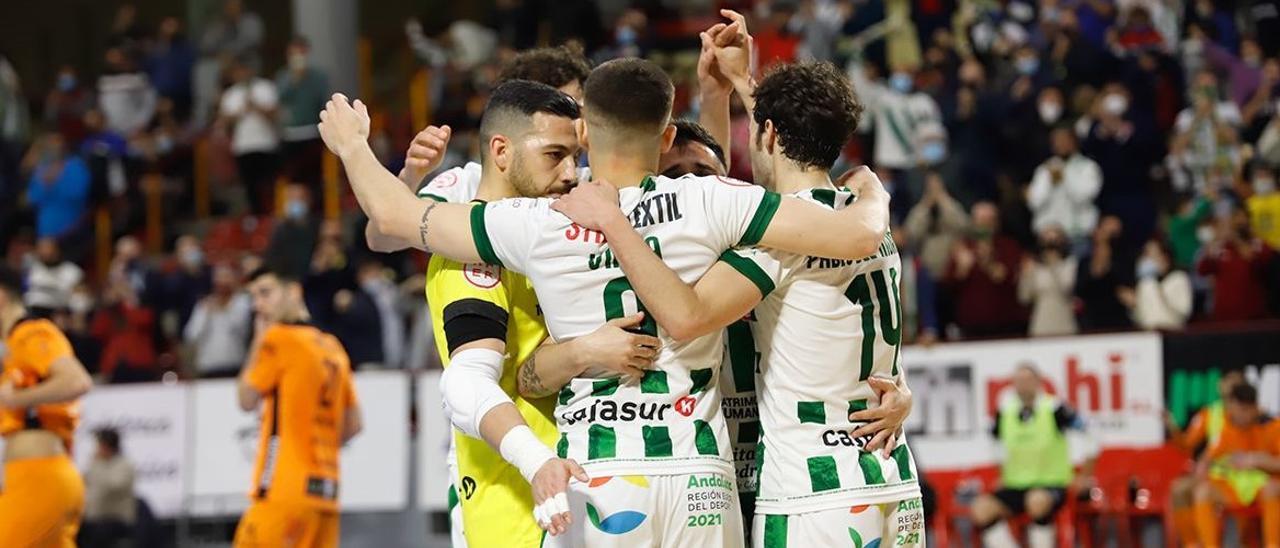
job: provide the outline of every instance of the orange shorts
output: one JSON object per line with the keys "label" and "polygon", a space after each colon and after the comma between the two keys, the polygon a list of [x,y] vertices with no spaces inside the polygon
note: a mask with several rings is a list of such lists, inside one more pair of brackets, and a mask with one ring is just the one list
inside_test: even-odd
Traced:
{"label": "orange shorts", "polygon": [[18,548],[75,547],[84,501],[84,485],[79,473],[70,459],[64,455],[59,456],[16,460],[5,464],[3,488],[0,492],[0,546]]}
{"label": "orange shorts", "polygon": [[337,547],[339,542],[339,516],[337,512],[317,509],[308,505],[265,501],[255,501],[243,515],[238,525],[233,543],[233,548],[275,548],[280,547],[303,548],[326,548]]}

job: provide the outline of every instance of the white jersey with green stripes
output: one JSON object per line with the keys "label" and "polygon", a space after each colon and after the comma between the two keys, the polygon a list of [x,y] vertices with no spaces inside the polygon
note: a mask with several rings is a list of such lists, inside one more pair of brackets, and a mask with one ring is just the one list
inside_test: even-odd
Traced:
{"label": "white jersey with green stripes", "polygon": [[[561,435],[557,453],[579,461],[591,476],[660,475],[713,472],[732,474],[729,440],[721,410],[717,377],[723,354],[723,335],[719,332],[684,343],[674,342],[650,319],[640,329],[661,337],[663,346],[654,366],[637,384],[628,385],[594,372],[573,380],[560,392],[555,415]],[[523,272],[534,285],[552,339],[562,341],[585,335],[609,321],[644,309],[600,232],[582,228],[551,208],[551,199],[521,199],[500,200],[472,210],[471,225],[477,249],[486,262]],[[777,209],[781,197],[744,182],[716,177],[685,177],[674,179],[657,176],[648,178],[639,186],[620,189],[620,207],[646,242],[681,279],[692,284],[730,248],[758,243]]]}
{"label": "white jersey with green stripes", "polygon": [[[794,514],[847,506],[891,502],[920,496],[915,467],[903,437],[889,459],[862,449],[871,438],[855,439],[849,435],[858,425],[848,420],[849,413],[875,405],[876,396],[866,379],[873,375],[897,379],[901,320],[899,289],[901,262],[891,236],[887,236],[875,255],[855,261],[802,256],[773,250],[747,249],[734,251],[739,257],[748,259],[778,281],[746,320],[751,329],[730,328],[727,344],[730,370],[739,378],[755,367],[761,438],[754,455],[758,472],[756,514]],[[850,193],[828,189],[810,189],[794,196],[831,208],[841,208],[854,200]]]}
{"label": "white jersey with green stripes", "polygon": [[452,168],[440,173],[417,191],[417,197],[424,199],[431,199],[442,202],[457,203],[466,203],[473,200],[478,191],[482,176],[482,166],[475,162],[469,162],[463,166]]}

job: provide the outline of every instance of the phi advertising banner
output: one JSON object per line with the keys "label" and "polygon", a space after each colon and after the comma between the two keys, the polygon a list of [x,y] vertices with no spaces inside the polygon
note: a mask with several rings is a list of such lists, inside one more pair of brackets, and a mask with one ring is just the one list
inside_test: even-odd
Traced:
{"label": "phi advertising banner", "polygon": [[[1162,353],[1159,335],[1143,333],[1029,340],[945,344],[930,348],[904,347],[901,358],[914,394],[914,409],[906,425],[914,456],[927,469],[963,469],[997,464],[999,452],[991,433],[994,413],[1004,398],[1013,397],[1010,377],[1021,364],[1033,365],[1044,375],[1045,389],[1075,407],[1088,422],[1092,440],[1102,447],[1151,447],[1163,443]],[[1073,453],[1083,454],[1081,443],[1073,435]]]}
{"label": "phi advertising banner", "polygon": [[95,386],[81,401],[81,423],[76,433],[74,455],[76,466],[82,470],[87,468],[96,449],[95,432],[104,428],[112,428],[120,433],[123,456],[135,466],[135,492],[146,501],[158,517],[172,517],[181,514],[187,458],[187,388],[177,384],[148,383],[144,384]]}
{"label": "phi advertising banner", "polygon": [[435,370],[421,373],[417,379],[417,413],[419,428],[418,467],[418,493],[419,509],[427,511],[447,511],[447,493],[452,481],[449,475],[447,460],[452,427],[444,416],[439,383],[442,371]]}
{"label": "phi advertising banner", "polygon": [[[342,473],[339,497],[343,511],[387,511],[404,509],[408,501],[408,424],[409,394],[408,377],[397,371],[356,373],[355,384],[363,415],[364,430],[342,451]],[[236,514],[247,508],[259,438],[259,417],[257,413],[244,413],[237,405],[235,381],[196,382],[191,388],[194,440],[188,507],[192,515],[221,515]]]}

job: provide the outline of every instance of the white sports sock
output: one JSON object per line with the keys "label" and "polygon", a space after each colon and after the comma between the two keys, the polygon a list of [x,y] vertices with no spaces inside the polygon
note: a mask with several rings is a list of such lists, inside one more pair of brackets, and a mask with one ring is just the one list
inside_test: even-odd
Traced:
{"label": "white sports sock", "polygon": [[1005,520],[1001,520],[985,530],[982,536],[983,544],[985,548],[1017,548],[1018,544],[1012,533],[1008,524]]}
{"label": "white sports sock", "polygon": [[1053,548],[1056,544],[1056,531],[1054,525],[1041,525],[1032,523],[1028,528],[1027,536],[1029,548]]}

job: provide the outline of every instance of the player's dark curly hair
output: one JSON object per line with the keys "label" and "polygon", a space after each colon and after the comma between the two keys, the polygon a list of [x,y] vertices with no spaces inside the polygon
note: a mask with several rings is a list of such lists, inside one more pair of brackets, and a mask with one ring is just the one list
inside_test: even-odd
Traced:
{"label": "player's dark curly hair", "polygon": [[706,128],[691,120],[683,119],[678,119],[671,122],[677,129],[673,144],[676,147],[683,146],[688,143],[693,142],[701,144],[710,149],[720,163],[722,167],[727,165],[723,148],[709,132]]}
{"label": "player's dark curly hair", "polygon": [[524,51],[516,55],[501,71],[497,79],[498,84],[513,80],[527,80],[546,84],[552,87],[559,88],[575,81],[584,83],[591,71],[591,67],[580,48],[563,45],[558,47],[546,47]]}
{"label": "player's dark curly hair", "polygon": [[778,66],[759,82],[754,92],[755,103],[754,118],[758,126],[756,138],[760,138],[766,120],[772,120],[783,154],[800,165],[830,169],[857,127],[864,108],[856,96],[847,77],[832,64],[823,62],[805,62]]}

